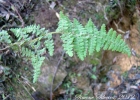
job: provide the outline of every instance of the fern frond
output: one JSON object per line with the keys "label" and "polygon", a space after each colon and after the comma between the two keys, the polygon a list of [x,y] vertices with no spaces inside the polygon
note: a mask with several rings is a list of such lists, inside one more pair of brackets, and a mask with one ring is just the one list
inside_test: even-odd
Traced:
{"label": "fern frond", "polygon": [[[88,22],[83,28],[83,26],[78,20],[74,19],[74,20],[70,22],[70,20],[66,16],[61,13],[60,18],[60,20],[58,24],[58,28],[57,31],[63,33],[61,37],[65,37],[66,38],[61,38],[64,44],[63,45],[65,51],[70,53],[67,55],[73,56],[73,51],[75,51],[79,58],[83,61],[86,56],[88,50],[89,55],[92,55],[96,49],[97,53],[98,52],[103,48],[105,50],[109,50],[116,51],[128,54],[129,56],[131,53],[129,48],[126,44],[121,38],[120,35],[116,36],[116,31],[113,31],[113,29],[110,29],[107,34],[105,26],[104,24],[102,25],[100,30],[98,30],[91,20],[90,18]],[[71,37],[71,35],[72,33],[74,37]],[[73,39],[73,45],[72,43],[71,39],[72,41]],[[61,24],[62,22],[62,26]]]}
{"label": "fern frond", "polygon": [[85,26],[85,28],[89,34],[93,34],[95,26],[92,21],[91,19],[91,17]]}
{"label": "fern frond", "polygon": [[14,34],[18,39],[17,41],[25,40],[29,40],[29,37],[28,39],[29,35],[25,32],[24,32],[22,28],[13,28],[9,30],[12,31]]}
{"label": "fern frond", "polygon": [[[116,46],[114,41],[116,38],[116,31],[113,31],[111,36],[110,37],[110,41],[113,43],[110,43],[110,45],[108,49],[111,50],[115,50],[112,48],[116,48],[115,47]],[[116,50],[117,50],[118,49],[116,49]]]}
{"label": "fern frond", "polygon": [[96,36],[92,35],[91,36],[89,39],[89,48],[88,46],[89,50],[88,48],[89,55],[92,55],[95,49],[96,43]]}
{"label": "fern frond", "polygon": [[47,37],[47,39],[44,43],[49,52],[50,56],[52,56],[54,51],[54,43],[52,38],[52,34],[49,34]]}
{"label": "fern frond", "polygon": [[60,13],[60,19],[58,23],[58,29],[57,27],[56,32],[62,32],[69,33],[69,32],[72,28],[72,23],[67,16],[65,16],[61,11]]}
{"label": "fern frond", "polygon": [[66,33],[68,34],[63,34],[62,33],[61,38],[63,42],[63,45],[62,45],[67,54],[71,57],[73,56],[73,48],[74,44],[73,46],[74,37],[72,33]]}
{"label": "fern frond", "polygon": [[78,56],[81,60],[84,60],[85,56],[84,55],[84,49],[85,51],[84,44],[84,37],[82,37],[82,35],[77,34],[79,35],[74,39],[74,49]]}
{"label": "fern frond", "polygon": [[72,27],[73,25],[72,31],[76,34],[86,34],[86,29],[82,26],[84,25],[80,24],[80,22],[76,19],[73,20],[73,24]]}
{"label": "fern frond", "polygon": [[30,57],[30,58],[35,55],[34,52],[27,48],[23,47],[21,49],[22,57],[26,56],[24,57]]}
{"label": "fern frond", "polygon": [[112,49],[118,51],[119,47],[119,44],[117,43],[119,43],[121,39],[121,35],[119,34],[115,40],[115,44],[116,46]]}
{"label": "fern frond", "polygon": [[[108,49],[110,45],[110,41],[109,41],[111,38],[111,34],[113,33],[113,29],[111,28],[108,32],[108,34],[106,34],[105,39],[106,43],[105,43],[103,48],[104,50],[108,50]],[[120,37],[119,41],[121,39]]]}
{"label": "fern frond", "polygon": [[45,58],[46,57],[41,57],[40,55],[44,53],[45,50],[43,49],[37,51],[39,52],[35,52],[37,53],[36,56],[34,52],[27,48],[23,47],[21,48],[22,52],[22,56],[28,57],[28,59],[31,59],[31,62],[33,66],[34,70],[33,77],[33,82],[36,82],[40,74],[40,70],[42,69],[40,69]]}
{"label": "fern frond", "polygon": [[106,27],[104,23],[101,27],[99,35],[100,33],[101,35],[100,34],[102,42],[101,45],[102,48],[105,42],[107,40],[103,38],[107,37],[106,36]]}
{"label": "fern frond", "polygon": [[[28,40],[32,41],[28,43],[30,44],[25,43],[27,44],[25,45],[29,45],[33,50],[32,52],[30,49],[29,49],[25,47],[24,46],[24,45],[20,45],[22,46],[21,48],[21,52],[23,57],[28,57],[28,59],[31,59],[33,67],[34,67],[34,69],[33,82],[37,81],[37,79],[40,73],[40,68],[42,64],[44,59],[46,58],[42,57],[39,57],[45,52],[45,48],[41,49],[40,50],[41,44],[41,39],[48,39],[44,42],[48,45],[46,47],[48,48],[50,55],[53,55],[54,48],[53,44],[52,35],[53,34],[47,35],[48,31],[46,30],[44,29],[46,28],[40,28],[40,26],[38,25],[32,25],[28,26],[24,28],[14,28],[10,29],[18,39],[19,42],[20,40],[21,44],[24,44],[25,42],[26,41],[30,41]],[[36,38],[33,40],[30,40],[30,35],[29,37],[30,32],[31,33],[33,34],[38,38]]]}
{"label": "fern frond", "polygon": [[101,49],[105,41],[105,39],[104,39],[106,35],[106,32],[105,25],[104,23],[101,27],[101,28],[97,36],[97,41],[96,50],[98,53]]}
{"label": "fern frond", "polygon": [[41,72],[41,67],[45,58],[46,57],[35,56],[31,58],[32,64],[34,68],[33,81],[34,84],[37,80]]}
{"label": "fern frond", "polygon": [[96,48],[97,40],[99,36],[97,35],[99,35],[99,31],[98,30],[90,18],[89,20],[85,26],[85,28],[88,34],[89,34],[88,43],[88,50],[87,48],[89,55],[92,55]]}
{"label": "fern frond", "polygon": [[0,43],[4,42],[5,43],[9,43],[7,44],[11,43],[10,36],[7,32],[7,31],[2,30],[1,32],[0,30]]}
{"label": "fern frond", "polygon": [[22,29],[23,32],[28,33],[33,33],[34,34],[35,33],[37,29],[40,29],[38,28],[39,26],[38,24],[38,27],[35,23],[34,25],[30,25],[23,28]]}
{"label": "fern frond", "polygon": [[87,55],[87,54],[89,47],[89,36],[85,36],[84,41],[84,59]]}
{"label": "fern frond", "polygon": [[[33,66],[34,70],[33,78],[33,82],[36,82],[40,74],[41,67],[43,62],[45,58],[43,55],[46,51],[47,48],[49,53],[52,57],[54,50],[54,42],[52,36],[52,34],[58,33],[62,33],[61,35],[61,39],[63,43],[63,47],[67,54],[71,57],[73,56],[74,52],[76,53],[78,57],[82,60],[84,60],[87,55],[91,55],[95,53],[93,52],[98,52],[102,50],[110,50],[128,54],[130,57],[131,53],[131,52],[129,47],[121,37],[121,35],[117,35],[116,30],[115,32],[112,28],[107,32],[104,24],[100,27],[102,28],[98,30],[90,18],[89,20],[85,26],[82,25],[79,21],[75,19],[72,21],[66,16],[61,12],[60,15],[60,19],[58,23],[58,27],[55,32],[49,32],[43,28],[42,28],[38,25],[31,25],[24,28],[11,28],[10,30],[17,38],[17,43],[14,43],[15,48],[16,46],[21,53],[22,58],[23,57],[27,57],[27,60],[30,60]],[[0,34],[0,42],[2,42],[6,43],[11,46],[14,46],[9,43],[11,43],[10,35],[6,32],[8,31],[1,31]],[[44,46],[45,44],[45,47],[41,47]]]}
{"label": "fern frond", "polygon": [[98,36],[99,32],[95,26],[94,29],[93,34],[90,35],[89,42],[89,50],[88,48],[89,55],[92,55],[94,52],[96,48]]}
{"label": "fern frond", "polygon": [[42,36],[48,33],[47,29],[46,31],[45,28],[40,28],[40,26],[35,24],[36,25],[31,25],[24,28],[12,28],[11,27],[10,32],[11,30],[18,39],[18,41],[24,40],[28,41],[32,38],[29,37],[29,33],[36,34],[34,35],[39,36],[39,40],[40,40],[44,37]]}
{"label": "fern frond", "polygon": [[41,56],[45,53],[46,49],[47,48],[44,48],[36,51],[36,55]]}

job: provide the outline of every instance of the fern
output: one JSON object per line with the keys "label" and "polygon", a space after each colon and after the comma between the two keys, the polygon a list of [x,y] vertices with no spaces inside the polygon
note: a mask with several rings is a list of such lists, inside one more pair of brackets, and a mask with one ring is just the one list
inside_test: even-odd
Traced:
{"label": "fern", "polygon": [[67,33],[71,31],[72,27],[72,23],[67,16],[65,16],[61,11],[60,14],[61,16],[59,21],[58,24],[58,29],[57,27],[56,32],[62,32],[60,33],[66,32],[67,32]]}
{"label": "fern", "polygon": [[73,25],[73,30],[72,31],[77,34],[86,34],[86,29],[84,28],[82,24],[81,25],[77,19],[74,19],[73,22],[72,27]]}
{"label": "fern", "polygon": [[45,45],[48,50],[50,55],[52,56],[54,51],[54,43],[52,39],[52,34],[50,34],[47,36],[47,40],[45,41]]}
{"label": "fern", "polygon": [[[61,39],[63,43],[62,45],[66,53],[67,54],[71,57],[76,53],[78,57],[82,60],[84,60],[87,55],[92,55],[95,53],[93,52],[98,52],[102,50],[108,50],[117,51],[123,53],[124,53],[130,56],[131,52],[128,46],[121,37],[121,35],[117,35],[116,30],[115,32],[112,28],[107,32],[106,33],[106,28],[104,24],[102,25],[100,30],[99,31],[93,23],[91,19],[90,19],[84,27],[79,21],[75,19],[72,21],[66,16],[61,12],[60,15],[60,19],[58,23],[58,27],[55,32],[49,32],[44,28],[40,28],[40,26],[38,25],[31,25],[24,28],[11,28],[10,31],[16,36],[17,40],[18,41],[13,43],[13,42],[10,36],[7,31],[4,31],[4,30],[0,32],[0,42],[5,43],[10,47],[16,46],[21,54],[22,57],[26,57],[28,61],[29,60],[30,60],[32,64],[34,69],[33,78],[33,82],[36,82],[41,72],[40,71],[43,62],[45,58],[43,55],[46,51],[47,48],[49,55],[53,57],[54,47],[53,34],[60,33],[61,35]],[[2,49],[6,49],[7,47],[6,48],[2,48]]]}
{"label": "fern", "polygon": [[[112,29],[109,30],[107,34],[105,26],[104,24],[102,25],[100,30],[98,30],[91,20],[90,18],[88,22],[84,27],[82,24],[81,24],[75,19],[70,23],[69,20],[68,18],[64,18],[64,17],[63,13],[60,13],[60,23],[58,24],[62,27],[58,27],[57,32],[58,30],[62,30],[59,32],[65,33],[67,35],[62,34],[63,36],[63,38],[61,38],[65,45],[69,40],[70,40],[70,41],[69,45],[67,45],[63,46],[66,51],[67,54],[70,56],[72,56],[73,49],[81,60],[83,60],[86,56],[88,50],[88,54],[91,55],[95,52],[94,51],[98,52],[103,48],[105,50],[109,50],[116,51],[128,54],[130,57],[131,53],[129,48],[126,44],[121,38],[120,35],[117,36],[115,31]],[[67,22],[66,26],[65,24],[65,29],[67,29],[68,30],[63,30],[63,28],[60,24],[63,22]],[[73,42],[68,38],[68,37],[72,35],[71,34],[74,36],[72,38]],[[71,24],[69,26],[68,23],[69,23]],[[67,33],[69,32],[70,34]],[[67,52],[68,51],[69,49],[69,52]]]}
{"label": "fern", "polygon": [[46,57],[35,56],[31,58],[32,64],[34,68],[33,82],[34,84],[36,82],[40,74],[40,70],[43,62],[45,58]]}
{"label": "fern", "polygon": [[93,34],[95,27],[95,26],[92,21],[91,19],[91,17],[85,26],[86,32],[87,30],[89,34]]}
{"label": "fern", "polygon": [[[11,28],[10,31],[13,32],[17,39],[17,43],[14,44],[18,45],[19,49],[21,53],[22,57],[26,57],[28,59],[26,60],[31,60],[31,62],[33,66],[34,70],[33,77],[33,82],[36,82],[38,77],[39,77],[40,73],[40,68],[45,58],[46,57],[42,57],[42,56],[44,53],[46,49],[47,48],[49,52],[50,55],[53,55],[54,49],[54,44],[52,38],[52,34],[49,34],[47,30],[44,29],[46,28],[40,28],[40,26],[38,25],[32,25],[28,26],[24,28]],[[41,40],[44,39],[45,39],[44,46],[45,44],[46,48],[42,48],[41,45]],[[5,31],[1,32],[0,34],[3,35],[3,32],[7,33],[6,35],[8,36],[5,36],[9,38],[10,36],[8,35],[7,31]],[[3,42],[2,40],[1,42]],[[31,35],[32,34],[34,35]]]}
{"label": "fern", "polygon": [[28,57],[34,57],[35,53],[34,55],[34,52],[27,48],[23,47],[21,49],[22,57],[25,57],[23,56]]}
{"label": "fern", "polygon": [[6,43],[8,44],[11,43],[10,36],[7,32],[7,31],[2,30],[0,33],[0,43],[3,43],[1,42]]}
{"label": "fern", "polygon": [[74,38],[73,34],[69,33],[65,34],[62,34],[61,36],[62,42],[63,40],[63,45],[64,49],[69,56],[72,57],[73,55],[73,42]]}
{"label": "fern", "polygon": [[84,60],[84,49],[85,51],[84,46],[84,37],[80,36],[78,36],[78,37],[74,39],[74,49],[78,56],[81,60]]}

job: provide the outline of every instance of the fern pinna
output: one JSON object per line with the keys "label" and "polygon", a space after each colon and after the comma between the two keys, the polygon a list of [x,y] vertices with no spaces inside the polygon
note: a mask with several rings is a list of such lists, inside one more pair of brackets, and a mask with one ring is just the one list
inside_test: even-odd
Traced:
{"label": "fern pinna", "polygon": [[40,26],[38,25],[31,25],[24,28],[13,28],[9,30],[15,35],[17,40],[13,43],[8,32],[4,30],[0,32],[1,39],[0,37],[0,42],[4,43],[10,47],[14,49],[16,45],[16,47],[21,54],[22,57],[26,57],[29,61],[30,60],[33,66],[34,70],[33,78],[33,82],[36,82],[39,76],[42,64],[45,58],[43,55],[46,51],[47,48],[49,53],[52,57],[54,50],[54,43],[52,37],[53,34],[60,33],[61,35],[61,39],[63,43],[62,45],[67,55],[68,54],[71,58],[74,54],[74,52],[76,53],[78,57],[82,60],[84,60],[87,55],[91,55],[95,52],[99,52],[101,49],[106,50],[119,51],[117,52],[125,53],[130,56],[131,52],[128,46],[121,37],[121,35],[116,35],[116,30],[115,32],[112,28],[107,32],[104,24],[102,25],[100,30],[98,30],[91,20],[91,18],[84,27],[79,21],[75,19],[72,21],[66,16],[61,12],[60,14],[60,18],[58,23],[58,27],[55,32],[49,32],[44,28],[40,28]]}

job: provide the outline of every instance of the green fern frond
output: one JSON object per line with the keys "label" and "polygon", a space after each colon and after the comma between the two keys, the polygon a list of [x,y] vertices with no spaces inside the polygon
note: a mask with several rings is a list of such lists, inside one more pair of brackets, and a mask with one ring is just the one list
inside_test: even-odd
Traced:
{"label": "green fern frond", "polygon": [[33,35],[36,31],[36,29],[40,29],[36,27],[38,26],[35,24],[34,25],[30,25],[23,28],[22,29],[23,32],[28,33],[33,33]]}
{"label": "green fern frond", "polygon": [[88,48],[89,55],[92,55],[96,49],[97,43],[97,39],[99,41],[101,39],[98,39],[99,35],[98,37],[99,33],[99,32],[95,26],[94,29],[93,34],[90,35],[89,42],[89,50]]}
{"label": "green fern frond", "polygon": [[72,28],[72,23],[68,17],[66,16],[61,12],[60,13],[60,19],[58,23],[58,29],[57,27],[56,32],[64,32],[69,33],[69,32]]}
{"label": "green fern frond", "polygon": [[31,58],[32,64],[34,68],[33,81],[34,84],[37,80],[41,72],[41,67],[45,58],[46,57],[35,56]]}
{"label": "green fern frond", "polygon": [[29,35],[25,32],[24,32],[22,28],[13,28],[9,30],[12,31],[14,34],[18,39],[17,41],[25,40],[29,40],[29,37],[28,39]]}
{"label": "green fern frond", "polygon": [[115,45],[117,45],[113,48],[113,52],[114,50],[118,51],[119,47],[119,44],[117,43],[119,43],[121,39],[121,35],[119,34],[115,40]]}
{"label": "green fern frond", "polygon": [[[83,28],[83,25],[79,23],[79,21],[75,19],[74,20],[70,22],[70,21],[66,16],[61,13],[57,31],[60,32],[64,33],[62,35],[66,38],[61,38],[64,44],[63,46],[65,51],[68,52],[69,49],[71,54],[70,53],[71,57],[73,52],[72,50],[74,50],[80,59],[83,60],[86,56],[88,50],[89,55],[92,55],[96,49],[97,53],[98,52],[103,48],[105,50],[109,50],[116,51],[128,54],[129,56],[131,53],[129,48],[126,44],[121,38],[120,35],[116,36],[116,31],[112,31],[114,30],[112,29],[111,28],[107,34],[105,26],[104,24],[102,25],[100,30],[98,30],[91,20],[90,18],[88,22]],[[72,34],[73,34],[74,37],[72,37],[73,43],[72,45],[72,43],[69,35]],[[71,34],[66,34],[69,32]],[[69,43],[69,45],[65,45],[68,44]],[[60,24],[63,23],[62,25]],[[70,39],[70,43],[69,41]],[[66,43],[67,41],[68,43]],[[60,26],[62,27],[59,27]],[[64,27],[66,28],[63,28]],[[60,30],[62,31],[59,31]]]}
{"label": "green fern frond", "polygon": [[97,36],[97,41],[96,41],[97,43],[96,47],[96,51],[99,52],[104,44],[105,43],[105,39],[104,39],[106,35],[106,32],[105,25],[104,23],[101,27],[101,28]]}
{"label": "green fern frond", "polygon": [[40,55],[44,53],[45,49],[38,50],[36,53],[36,56],[34,52],[27,48],[23,47],[21,48],[22,52],[22,56],[25,56],[29,58],[27,59],[31,59],[31,63],[32,63],[34,69],[33,78],[33,80],[34,84],[37,80],[40,74],[42,64],[45,58],[46,57],[41,57]]}
{"label": "green fern frond", "polygon": [[0,43],[4,42],[5,43],[9,43],[7,44],[11,43],[10,36],[7,32],[7,31],[2,30],[1,32],[0,30]]}
{"label": "green fern frond", "polygon": [[73,45],[74,47],[73,42],[74,38],[73,34],[69,33],[65,34],[62,34],[61,36],[62,42],[63,40],[63,45],[62,45],[67,54],[71,57],[73,56]]}
{"label": "green fern frond", "polygon": [[83,36],[78,34],[76,38],[74,40],[74,49],[78,56],[81,60],[84,60],[85,56],[84,55],[84,49],[85,51],[84,44],[84,37],[81,37]]}
{"label": "green fern frond", "polygon": [[52,56],[54,51],[54,43],[52,38],[52,34],[48,34],[50,35],[47,35],[47,39],[44,43],[49,52],[50,56]]}
{"label": "green fern frond", "polygon": [[84,53],[84,59],[87,55],[87,54],[89,47],[89,36],[85,36],[84,41],[84,51],[83,55]]}
{"label": "green fern frond", "polygon": [[21,49],[22,57],[26,56],[24,57],[30,57],[30,58],[35,55],[34,52],[27,48],[23,47]]}
{"label": "green fern frond", "polygon": [[[109,44],[111,44],[108,49],[111,50],[115,50],[112,48],[116,48],[115,47],[116,46],[114,41],[116,38],[116,31],[113,31],[111,36],[110,37],[110,41],[113,42]],[[117,50],[118,49],[116,49],[116,50]]]}
{"label": "green fern frond", "polygon": [[[34,66],[34,71],[33,80],[34,82],[38,80],[37,79],[40,73],[40,68],[43,62],[43,60],[41,60],[46,58],[42,57],[44,58],[41,57],[43,53],[44,53],[46,49],[47,48],[49,52],[49,53],[52,57],[54,50],[54,43],[52,39],[52,34],[48,34],[48,31],[44,28],[40,28],[40,26],[38,25],[32,25],[28,26],[24,28],[14,28],[10,29],[18,39],[17,41],[21,42],[19,43],[20,45],[18,46],[22,46],[21,49],[22,58],[23,57],[27,57],[29,58],[27,59],[32,61],[33,68]],[[42,48],[41,47],[41,43],[42,45],[41,40],[44,39],[45,39],[44,45],[45,43],[46,48],[40,49]],[[29,49],[23,45],[26,45],[30,47],[30,49]],[[33,36],[35,37],[31,37],[30,34],[34,34]],[[34,40],[31,40],[32,39]]]}
{"label": "green fern frond", "polygon": [[47,48],[44,48],[40,49],[36,51],[36,55],[41,56],[45,53],[46,49]]}
{"label": "green fern frond", "polygon": [[106,27],[104,23],[101,27],[99,35],[100,33],[101,35],[100,34],[102,42],[101,45],[102,48],[105,42],[107,40],[103,38],[107,37],[106,36]]}
{"label": "green fern frond", "polygon": [[[110,45],[110,41],[107,41],[111,39],[111,37],[110,37],[113,32],[113,31],[112,27],[108,32],[108,33],[105,37],[105,39],[106,43],[105,43],[103,48],[104,50],[108,50],[108,49]],[[120,36],[119,41],[121,38]]]}
{"label": "green fern frond", "polygon": [[117,51],[123,53],[125,53],[130,56],[131,52],[129,47],[121,37],[121,35],[117,35],[116,30],[115,32],[112,28],[107,32],[106,33],[106,28],[104,24],[100,27],[102,28],[98,30],[90,18],[89,20],[85,26],[82,25],[79,21],[75,19],[72,21],[66,16],[61,12],[60,15],[60,19],[58,23],[58,27],[55,32],[49,32],[44,28],[42,28],[38,25],[31,25],[24,28],[11,28],[10,30],[17,38],[17,42],[12,45],[11,44],[11,40],[10,35],[6,32],[8,31],[1,31],[0,34],[0,42],[3,42],[8,44],[9,46],[7,47],[13,46],[13,45],[19,49],[16,50],[20,50],[22,58],[23,57],[27,57],[27,60],[30,60],[32,64],[34,69],[33,78],[33,82],[36,82],[41,72],[41,67],[43,62],[45,58],[43,55],[46,51],[46,48],[51,56],[52,56],[54,52],[54,43],[52,34],[61,33],[61,39],[63,43],[62,45],[67,54],[71,57],[76,53],[78,57],[82,60],[84,60],[87,55],[92,55],[95,53],[93,52],[98,52],[102,50],[108,50]]}
{"label": "green fern frond", "polygon": [[91,38],[89,38],[89,48],[88,46],[89,50],[88,48],[89,55],[92,55],[95,49],[96,43],[96,36],[95,35],[91,35]]}
{"label": "green fern frond", "polygon": [[85,28],[88,34],[89,34],[88,45],[88,51],[89,55],[92,55],[96,49],[97,41],[99,33],[98,29],[96,27],[92,21],[91,20],[90,18],[89,20],[85,26]]}
{"label": "green fern frond", "polygon": [[71,26],[73,26],[72,30],[76,35],[76,33],[79,34],[86,34],[86,29],[82,26],[84,25],[80,24],[80,22],[76,19],[73,20],[73,25]]}
{"label": "green fern frond", "polygon": [[40,26],[35,24],[36,25],[31,25],[24,28],[12,28],[11,27],[10,32],[11,30],[18,39],[18,41],[24,40],[28,41],[32,38],[30,37],[29,36],[30,33],[37,35],[35,36],[40,36],[39,39],[40,37],[39,41],[40,40],[44,37],[41,35],[45,35],[48,31],[44,29],[46,28],[40,28]]}
{"label": "green fern frond", "polygon": [[85,26],[86,31],[90,34],[93,34],[95,26],[92,21],[91,19],[91,17]]}
{"label": "green fern frond", "polygon": [[[21,32],[22,32],[26,33],[27,35],[27,33],[30,34],[28,33],[36,34],[36,36],[38,36],[43,33],[44,33],[45,30],[46,32],[45,28],[41,28],[40,25],[38,25],[34,24],[34,25],[27,26],[23,28],[20,28]],[[20,33],[20,32],[18,33],[19,35]]]}

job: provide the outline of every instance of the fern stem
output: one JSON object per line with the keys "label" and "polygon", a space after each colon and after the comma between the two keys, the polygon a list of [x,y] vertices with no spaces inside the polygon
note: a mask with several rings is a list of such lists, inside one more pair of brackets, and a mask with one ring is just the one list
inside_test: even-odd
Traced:
{"label": "fern stem", "polygon": [[0,49],[0,51],[3,51],[10,48],[11,47],[15,46],[13,45],[18,45],[18,47],[21,42],[16,42],[2,49]]}

